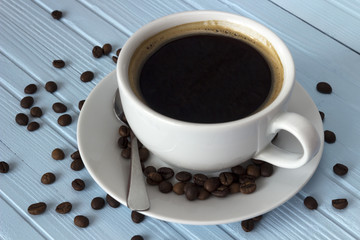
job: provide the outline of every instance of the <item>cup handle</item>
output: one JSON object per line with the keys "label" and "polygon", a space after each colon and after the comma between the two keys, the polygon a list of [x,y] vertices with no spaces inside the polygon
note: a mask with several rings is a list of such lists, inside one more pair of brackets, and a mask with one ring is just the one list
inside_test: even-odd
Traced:
{"label": "cup handle", "polygon": [[313,125],[304,117],[298,114],[289,112],[284,112],[274,119],[270,126],[268,130],[268,134],[276,134],[279,130],[284,130],[295,136],[300,143],[303,149],[303,153],[294,153],[290,152],[285,149],[280,148],[271,143],[253,157],[254,159],[261,160],[265,161],[279,167],[288,168],[297,168],[302,166],[314,157],[318,152],[320,148],[320,137],[317,131]]}

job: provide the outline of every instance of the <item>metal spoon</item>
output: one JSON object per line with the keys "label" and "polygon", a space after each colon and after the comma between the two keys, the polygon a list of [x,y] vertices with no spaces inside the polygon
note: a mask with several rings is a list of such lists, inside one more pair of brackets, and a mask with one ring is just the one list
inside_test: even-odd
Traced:
{"label": "metal spoon", "polygon": [[[128,190],[127,203],[128,207],[132,210],[148,210],[150,207],[150,203],[145,183],[141,166],[138,148],[138,142],[136,137],[132,131],[130,131],[131,143],[131,161]],[[129,127],[127,123],[123,121],[122,117],[123,115],[123,111],[119,92],[118,88],[115,93],[113,104],[113,110],[117,119],[123,124]]]}

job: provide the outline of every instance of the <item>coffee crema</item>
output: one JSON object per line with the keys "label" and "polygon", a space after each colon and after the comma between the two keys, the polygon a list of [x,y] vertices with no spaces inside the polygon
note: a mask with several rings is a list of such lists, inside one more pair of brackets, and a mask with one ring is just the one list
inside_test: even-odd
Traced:
{"label": "coffee crema", "polygon": [[171,118],[183,121],[197,123],[220,123],[238,120],[251,115],[271,104],[280,92],[283,80],[283,69],[279,57],[269,42],[255,33],[251,34],[251,30],[246,29],[246,34],[239,30],[239,26],[221,21],[207,21],[180,25],[161,32],[144,41],[136,50],[130,62],[129,71],[129,78],[132,89],[139,99],[155,111]]}

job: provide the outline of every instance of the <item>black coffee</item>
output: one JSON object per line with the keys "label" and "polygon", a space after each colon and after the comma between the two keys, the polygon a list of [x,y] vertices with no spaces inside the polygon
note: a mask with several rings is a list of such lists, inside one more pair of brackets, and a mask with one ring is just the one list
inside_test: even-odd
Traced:
{"label": "black coffee", "polygon": [[237,120],[248,116],[256,111],[267,100],[272,84],[272,76],[270,68],[264,57],[254,48],[245,42],[235,38],[221,35],[208,35],[200,34],[198,35],[186,36],[169,42],[161,47],[144,62],[139,79],[139,85],[142,97],[149,107],[162,114],[172,118],[189,122],[204,123],[217,123]]}

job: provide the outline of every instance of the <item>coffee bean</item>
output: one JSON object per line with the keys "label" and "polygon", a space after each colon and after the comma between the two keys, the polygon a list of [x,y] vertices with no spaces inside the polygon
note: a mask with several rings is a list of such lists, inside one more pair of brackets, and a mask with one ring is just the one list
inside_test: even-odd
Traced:
{"label": "coffee bean", "polygon": [[38,130],[40,126],[39,123],[35,122],[30,122],[27,127],[27,130],[32,132],[33,131],[37,130],[37,128]]}
{"label": "coffee bean", "polygon": [[38,202],[40,203],[35,203],[30,205],[28,208],[28,213],[32,215],[37,215],[41,214],[45,212],[47,206],[46,203],[42,202]]}
{"label": "coffee bean", "polygon": [[148,166],[143,170],[145,171],[143,171],[145,176],[147,177],[149,173],[154,172],[156,172],[156,168],[153,166]]}
{"label": "coffee bean", "polygon": [[173,188],[173,192],[177,194],[178,195],[183,195],[184,193],[184,189],[185,183],[183,182],[178,182],[174,184]]}
{"label": "coffee bean", "polygon": [[58,204],[55,210],[57,213],[61,214],[65,214],[70,212],[72,208],[72,204],[69,202],[62,202],[64,203],[60,203],[59,206]]}
{"label": "coffee bean", "polygon": [[198,173],[194,175],[193,178],[194,183],[198,185],[199,186],[203,186],[205,182],[208,178],[206,175],[199,173]]}
{"label": "coffee bean", "polygon": [[131,157],[131,148],[124,148],[126,149],[122,149],[121,154],[121,156],[125,159],[130,159]]}
{"label": "coffee bean", "polygon": [[108,55],[112,50],[112,45],[108,43],[107,43],[105,44],[104,44],[102,48],[103,52],[104,55]]}
{"label": "coffee bean", "polygon": [[236,174],[241,175],[247,174],[246,173],[246,169],[240,165],[238,165],[236,166],[231,168],[231,171]]}
{"label": "coffee bean", "polygon": [[172,191],[173,187],[171,183],[167,181],[162,181],[158,186],[160,192],[164,193],[168,193]]}
{"label": "coffee bean", "polygon": [[115,64],[117,63],[118,57],[114,56],[112,56],[112,59]]}
{"label": "coffee bean", "polygon": [[83,82],[88,82],[92,80],[93,80],[94,76],[94,73],[90,71],[86,71],[82,73],[80,77],[80,80]]}
{"label": "coffee bean", "polygon": [[216,190],[211,192],[211,194],[215,196],[215,197],[219,197],[222,198],[227,196],[230,192],[230,190],[228,186],[222,185],[221,186],[216,189]]}
{"label": "coffee bean", "polygon": [[148,172],[147,178],[151,179],[152,181],[156,183],[161,183],[159,182],[163,181],[163,179],[161,175],[157,172],[150,172],[149,174]]}
{"label": "coffee bean", "polygon": [[120,125],[119,132],[118,130],[120,136],[123,137],[129,137],[130,135],[130,131],[129,127],[128,127],[124,125],[122,125],[121,127]]}
{"label": "coffee bean", "polygon": [[191,173],[185,171],[181,171],[179,172],[175,175],[175,176],[178,181],[186,182],[191,180],[192,176]]}
{"label": "coffee bean", "polygon": [[204,189],[210,192],[215,191],[219,186],[220,188],[221,183],[218,177],[211,177],[207,179],[204,183]]}
{"label": "coffee bean", "polygon": [[71,157],[73,160],[81,158],[80,153],[78,150],[74,152],[71,154]]}
{"label": "coffee bean", "polygon": [[106,196],[106,201],[109,205],[110,207],[114,208],[118,208],[120,205],[120,203],[108,194]]}
{"label": "coffee bean", "polygon": [[334,173],[340,176],[344,176],[343,175],[347,174],[348,171],[348,167],[342,164],[338,163],[334,165],[333,168]]}
{"label": "coffee bean", "polygon": [[58,119],[58,124],[61,126],[66,126],[70,125],[72,121],[72,117],[68,114],[65,114],[61,115]]}
{"label": "coffee bean", "polygon": [[329,94],[332,92],[332,88],[330,84],[326,82],[319,82],[316,87],[316,88],[320,93]]}
{"label": "coffee bean", "polygon": [[242,175],[240,176],[239,177],[239,183],[243,183],[251,181],[251,182],[255,182],[255,178],[256,179],[254,176],[246,175]]}
{"label": "coffee bean", "polygon": [[140,235],[136,235],[132,237],[131,240],[144,240],[144,238]]}
{"label": "coffee bean", "polygon": [[304,200],[304,204],[308,209],[313,210],[317,209],[318,205],[317,201],[316,200],[316,199],[311,196],[307,196]]}
{"label": "coffee bean", "polygon": [[51,14],[52,17],[57,20],[60,20],[62,16],[62,12],[58,10],[54,10]]}
{"label": "coffee bean", "polygon": [[22,126],[26,126],[28,123],[29,119],[27,115],[23,113],[18,113],[15,118],[16,123]]}
{"label": "coffee bean", "polygon": [[51,93],[55,92],[57,89],[57,85],[56,83],[52,81],[48,81],[45,85],[46,92],[47,91]]}
{"label": "coffee bean", "polygon": [[52,63],[55,68],[63,68],[65,66],[65,62],[62,60],[53,60],[53,62]]}
{"label": "coffee bean", "polygon": [[65,157],[65,155],[62,149],[56,148],[52,151],[51,155],[54,160],[63,160]]}
{"label": "coffee bean", "polygon": [[251,181],[247,181],[247,182],[241,184],[240,187],[240,192],[244,194],[249,194],[253,193],[256,189],[256,183]]}
{"label": "coffee bean", "polygon": [[246,171],[247,175],[254,176],[256,178],[258,178],[260,175],[260,168],[259,166],[254,164],[250,164],[249,166],[248,164]]}
{"label": "coffee bean", "polygon": [[263,177],[270,177],[273,173],[273,168],[272,164],[264,162],[264,163],[260,165],[260,175]]}
{"label": "coffee bean", "polygon": [[347,207],[348,206],[348,202],[347,199],[335,199],[333,200],[332,201],[332,206],[337,209],[343,209]]}
{"label": "coffee bean", "polygon": [[158,169],[157,172],[161,175],[164,180],[168,180],[172,178],[174,176],[174,172],[173,169],[172,169],[168,167],[162,167]]}
{"label": "coffee bean", "polygon": [[323,122],[325,118],[325,116],[324,112],[320,111],[319,112],[320,116],[322,120]]}
{"label": "coffee bean", "polygon": [[121,48],[119,48],[118,50],[117,48],[116,55],[116,56],[120,56],[119,55],[121,51]]}
{"label": "coffee bean", "polygon": [[41,108],[37,107],[32,107],[30,110],[30,112],[31,116],[36,117],[41,117],[43,113],[42,112]]}
{"label": "coffee bean", "polygon": [[240,183],[236,182],[232,183],[229,187],[229,189],[231,194],[238,193],[240,192]]}
{"label": "coffee bean", "polygon": [[88,227],[89,223],[89,219],[86,217],[82,215],[79,215],[75,217],[74,220],[74,224],[79,227],[84,228]]}
{"label": "coffee bean", "polygon": [[325,142],[330,143],[334,143],[336,141],[336,137],[335,133],[329,130],[325,130],[324,132],[324,136]]}
{"label": "coffee bean", "polygon": [[52,105],[52,110],[53,108],[54,112],[59,113],[63,113],[67,111],[67,109],[66,105],[62,104],[64,103],[57,102]]}
{"label": "coffee bean", "polygon": [[92,50],[92,53],[95,58],[99,58],[103,55],[103,51],[101,47],[97,46],[94,46]]}
{"label": "coffee bean", "polygon": [[117,140],[119,141],[117,142],[119,147],[123,149],[127,148],[128,146],[128,138],[126,137],[121,137]]}
{"label": "coffee bean", "polygon": [[254,221],[257,222],[261,220],[262,219],[262,215],[258,215],[260,216],[257,216],[251,219]]}
{"label": "coffee bean", "polygon": [[51,184],[55,182],[56,178],[54,174],[50,172],[46,172],[48,173],[43,174],[41,178],[41,182],[44,184]]}
{"label": "coffee bean", "polygon": [[264,161],[256,159],[251,159],[251,162],[255,164],[256,165],[262,165],[260,164],[264,163]]}
{"label": "coffee bean", "polygon": [[29,108],[33,105],[34,101],[33,97],[29,96],[25,96],[27,97],[22,98],[20,102],[20,106],[23,108]]}
{"label": "coffee bean", "polygon": [[134,223],[139,223],[143,221],[145,217],[146,216],[136,211],[132,211],[131,214],[131,218]]}
{"label": "coffee bean", "polygon": [[85,182],[81,179],[76,179],[72,181],[72,186],[74,190],[78,191],[82,191],[85,187]]}
{"label": "coffee bean", "polygon": [[93,198],[91,202],[91,206],[94,210],[98,210],[103,208],[105,204],[105,200],[103,198],[99,197],[94,197],[96,198]]}
{"label": "coffee bean", "polygon": [[24,93],[27,94],[34,94],[37,90],[37,86],[34,84],[31,84],[27,85],[24,89]]}
{"label": "coffee bean", "polygon": [[220,172],[219,179],[221,183],[222,184],[226,186],[227,186],[231,185],[234,180],[233,174],[230,172],[222,172],[221,174]]}
{"label": "coffee bean", "polygon": [[155,182],[155,181],[148,177],[146,179],[147,184],[153,186],[160,184],[158,183],[160,182]]}
{"label": "coffee bean", "polygon": [[78,104],[78,109],[81,110],[83,106],[83,105],[85,102],[85,100],[80,100]]}
{"label": "coffee bean", "polygon": [[246,232],[249,232],[253,230],[255,225],[254,224],[254,220],[252,219],[247,219],[249,220],[245,220],[241,222],[242,229]]}
{"label": "coffee bean", "polygon": [[7,173],[9,170],[9,166],[7,162],[3,161],[1,161],[0,164],[0,173]]}
{"label": "coffee bean", "polygon": [[189,182],[184,186],[185,194],[186,198],[190,201],[192,201],[198,198],[199,193],[199,189],[197,185],[191,182]]}
{"label": "coffee bean", "polygon": [[198,199],[201,200],[207,200],[205,199],[209,198],[210,194],[210,192],[209,192],[202,187],[200,187],[199,190]]}
{"label": "coffee bean", "polygon": [[84,167],[84,165],[82,159],[75,159],[71,164],[70,166],[72,170],[77,171],[79,171],[83,169]]}
{"label": "coffee bean", "polygon": [[143,162],[147,161],[149,157],[150,153],[148,149],[144,147],[143,147],[139,149],[139,153],[140,161]]}

